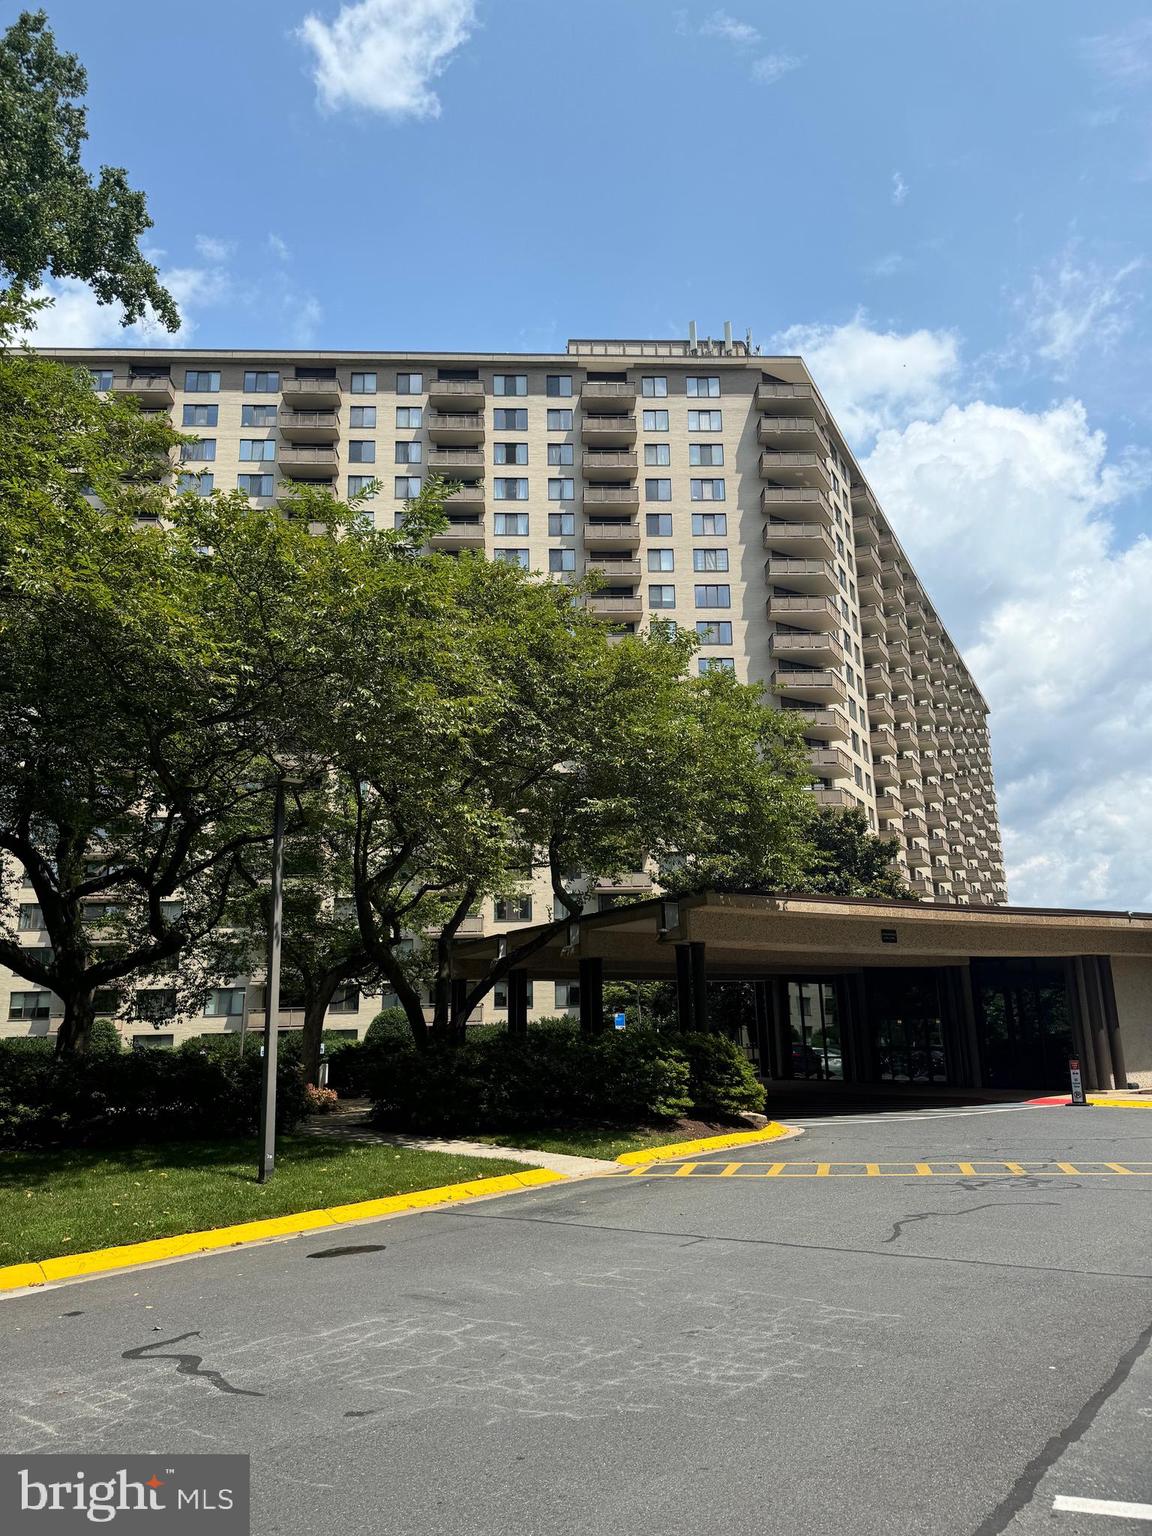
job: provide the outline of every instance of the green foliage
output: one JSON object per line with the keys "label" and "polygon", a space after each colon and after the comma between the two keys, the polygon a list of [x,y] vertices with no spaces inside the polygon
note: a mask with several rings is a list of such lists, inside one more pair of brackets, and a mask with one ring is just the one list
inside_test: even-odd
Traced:
{"label": "green foliage", "polygon": [[411,1044],[411,1037],[407,1016],[402,1008],[394,1007],[383,1008],[369,1024],[365,1032],[365,1041],[391,1040],[403,1045]]}
{"label": "green foliage", "polygon": [[34,288],[45,274],[82,279],[89,283],[100,302],[121,304],[126,325],[152,312],[170,332],[181,323],[175,303],[140,250],[139,239],[152,225],[143,194],[129,188],[125,169],[103,166],[95,183],[82,164],[81,151],[87,137],[85,97],[88,77],[75,55],[59,53],[44,11],[22,13],[0,40],[0,269],[19,285]]}
{"label": "green foliage", "polygon": [[703,1120],[733,1118],[743,1112],[763,1112],[766,1097],[764,1088],[743,1052],[733,1041],[721,1034],[686,1033],[676,1037],[677,1047],[686,1057],[690,1075],[690,1092],[694,1110]]}
{"label": "green foliage", "polygon": [[[196,1050],[144,1050],[61,1058],[45,1053],[10,1049],[10,1041],[0,1041],[0,1144],[12,1146],[129,1146],[147,1142],[253,1133],[259,1123],[260,1058],[246,1053],[244,1059]],[[304,1087],[298,1068],[288,1060],[279,1064],[277,1122],[280,1130],[291,1130],[306,1110]]]}
{"label": "green foliage", "polygon": [[94,1021],[89,1037],[88,1048],[90,1055],[118,1055],[123,1050],[121,1036],[114,1023],[108,1019],[101,1018]]}
{"label": "green foliage", "polygon": [[859,810],[838,811],[829,809],[821,812],[809,830],[811,849],[810,862],[799,888],[813,893],[853,897],[885,897],[904,900],[915,900],[895,862],[897,847],[895,840],[879,838],[870,831],[863,812]]}
{"label": "green foliage", "polygon": [[675,1027],[677,1020],[675,984],[671,982],[610,982],[603,986],[603,998],[605,1021],[610,1024],[616,1012],[624,1012],[627,1028],[640,1027],[663,1029]]}

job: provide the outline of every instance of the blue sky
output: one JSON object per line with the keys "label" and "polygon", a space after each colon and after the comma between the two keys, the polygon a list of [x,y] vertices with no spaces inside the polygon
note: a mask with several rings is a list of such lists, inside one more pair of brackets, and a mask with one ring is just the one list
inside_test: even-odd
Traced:
{"label": "blue sky", "polygon": [[[1144,659],[1152,645],[1149,529],[1152,393],[1147,372],[1152,171],[1152,22],[1144,5],[1095,0],[828,0],[820,6],[663,0],[311,0],[212,0],[182,9],[137,1],[46,0],[58,40],[87,64],[93,159],[124,165],[149,196],[159,261],[184,305],[186,341],[207,345],[560,350],[568,336],[681,336],[690,317],[714,334],[727,318],[765,347],[804,352],[990,700],[1013,900],[1152,907],[1152,695]],[[64,285],[41,336],[78,345],[131,340],[75,286]]]}

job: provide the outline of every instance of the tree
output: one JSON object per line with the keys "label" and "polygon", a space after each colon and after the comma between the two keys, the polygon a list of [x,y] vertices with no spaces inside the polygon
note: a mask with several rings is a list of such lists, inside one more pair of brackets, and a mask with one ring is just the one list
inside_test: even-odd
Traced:
{"label": "tree", "polygon": [[34,288],[46,273],[87,281],[101,303],[120,302],[126,325],[152,312],[170,332],[181,323],[174,299],[161,284],[156,268],[142,255],[138,239],[152,226],[143,193],[130,189],[125,169],[103,166],[95,183],[81,162],[81,149],[87,137],[86,108],[81,104],[87,88],[87,74],[75,55],[58,52],[44,11],[24,12],[0,39],[0,268],[16,286]]}
{"label": "tree", "polygon": [[915,900],[896,863],[897,845],[894,840],[879,838],[870,831],[863,812],[856,809],[841,811],[828,809],[821,812],[810,828],[811,861],[799,888],[813,893],[853,897],[885,897],[904,900]]}

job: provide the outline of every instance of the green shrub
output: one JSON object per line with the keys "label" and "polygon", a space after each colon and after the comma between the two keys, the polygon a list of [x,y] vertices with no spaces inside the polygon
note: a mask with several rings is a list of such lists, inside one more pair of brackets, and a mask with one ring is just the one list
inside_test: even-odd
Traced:
{"label": "green shrub", "polygon": [[364,1037],[366,1041],[384,1038],[402,1038],[412,1044],[411,1028],[406,1014],[401,1007],[390,1007],[383,1010],[375,1016],[368,1026]]}
{"label": "green shrub", "polygon": [[686,1059],[690,1074],[689,1091],[694,1111],[703,1119],[731,1117],[746,1111],[762,1112],[765,1104],[765,1090],[744,1054],[732,1040],[723,1035],[706,1033],[687,1033],[673,1037],[676,1046]]}
{"label": "green shrub", "polygon": [[108,1019],[96,1019],[91,1028],[87,1049],[88,1056],[119,1054],[123,1048],[120,1034],[114,1022]]}

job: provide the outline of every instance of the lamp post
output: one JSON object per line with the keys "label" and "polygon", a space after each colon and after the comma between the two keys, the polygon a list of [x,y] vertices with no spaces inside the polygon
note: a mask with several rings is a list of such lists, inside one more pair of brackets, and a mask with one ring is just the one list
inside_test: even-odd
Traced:
{"label": "lamp post", "polygon": [[283,901],[283,854],[285,819],[285,779],[280,775],[276,783],[273,823],[271,902],[265,996],[265,1022],[260,1114],[260,1161],[258,1169],[258,1182],[266,1183],[275,1169],[277,1059]]}

